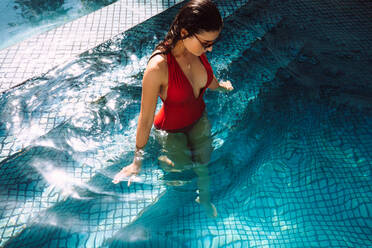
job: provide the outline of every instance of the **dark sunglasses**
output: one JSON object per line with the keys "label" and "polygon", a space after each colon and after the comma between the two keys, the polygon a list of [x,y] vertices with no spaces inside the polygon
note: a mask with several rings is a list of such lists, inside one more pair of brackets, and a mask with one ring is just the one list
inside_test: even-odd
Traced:
{"label": "dark sunglasses", "polygon": [[194,34],[194,35],[204,49],[208,49],[208,48],[213,46],[214,44],[220,40],[220,36],[216,37],[218,38],[211,42],[203,42],[198,38],[196,34]]}

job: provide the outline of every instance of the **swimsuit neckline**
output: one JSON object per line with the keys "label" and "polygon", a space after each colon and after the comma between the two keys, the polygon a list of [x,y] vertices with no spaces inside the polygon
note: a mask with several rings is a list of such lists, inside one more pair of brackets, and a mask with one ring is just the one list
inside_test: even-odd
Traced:
{"label": "swimsuit neckline", "polygon": [[205,91],[208,84],[209,78],[208,71],[202,59],[201,60],[201,56],[198,56],[198,57],[202,64],[205,69],[205,70],[207,74],[207,81],[204,87],[200,88],[200,91],[198,97],[195,96],[193,87],[190,81],[187,77],[186,75],[180,66],[174,55],[170,52],[170,54],[173,58],[176,64],[176,65],[181,72],[182,76],[185,78],[195,100],[200,98],[200,97],[204,92]]}

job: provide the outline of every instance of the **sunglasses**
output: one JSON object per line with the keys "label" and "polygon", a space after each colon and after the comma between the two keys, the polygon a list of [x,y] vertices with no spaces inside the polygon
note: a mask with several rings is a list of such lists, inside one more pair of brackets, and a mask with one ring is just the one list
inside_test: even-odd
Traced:
{"label": "sunglasses", "polygon": [[204,49],[208,49],[208,48],[213,46],[214,44],[220,40],[220,36],[216,37],[218,38],[211,42],[202,42],[195,33],[194,35]]}

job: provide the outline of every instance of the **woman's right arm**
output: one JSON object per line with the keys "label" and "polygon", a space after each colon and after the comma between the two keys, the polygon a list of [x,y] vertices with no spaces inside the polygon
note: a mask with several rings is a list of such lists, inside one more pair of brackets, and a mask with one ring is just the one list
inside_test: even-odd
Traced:
{"label": "woman's right arm", "polygon": [[[136,136],[136,147],[133,162],[129,165],[123,168],[120,172],[116,174],[114,178],[113,183],[117,183],[121,181],[124,177],[130,177],[139,173],[142,165],[143,149],[147,143],[152,126],[154,118],[157,100],[165,74],[167,74],[166,67],[164,69],[164,59],[159,56],[155,56],[149,63],[144,73],[142,84],[141,109],[138,121]],[[131,183],[131,177],[128,181],[128,187]]]}

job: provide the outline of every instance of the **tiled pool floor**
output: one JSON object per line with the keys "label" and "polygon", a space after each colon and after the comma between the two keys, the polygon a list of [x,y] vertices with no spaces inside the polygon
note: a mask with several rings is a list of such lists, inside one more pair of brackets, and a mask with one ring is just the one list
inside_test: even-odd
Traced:
{"label": "tiled pool floor", "polygon": [[54,29],[33,37],[0,51],[0,92],[4,92],[8,89],[20,84],[26,80],[44,73],[72,57],[98,45],[118,34],[178,3],[182,2],[182,0],[120,0],[108,6]]}
{"label": "tiled pool floor", "polygon": [[[208,56],[218,78],[227,78],[233,82],[235,89],[231,94],[207,94],[206,100],[216,147],[210,169],[212,180],[213,200],[219,212],[218,219],[208,219],[191,197],[187,188],[183,190],[163,189],[162,172],[157,166],[157,148],[155,144],[146,148],[152,156],[140,177],[144,180],[127,188],[124,181],[121,185],[112,185],[110,176],[132,157],[135,123],[140,108],[141,74],[156,40],[162,38],[178,5],[142,23],[82,54],[57,65],[42,77],[36,77],[21,86],[3,93],[0,103],[0,161],[0,241],[7,247],[259,247],[371,247],[371,216],[372,196],[371,173],[372,123],[370,75],[372,34],[369,19],[372,14],[372,5],[365,1],[327,0],[317,1],[295,0],[216,0],[224,18],[223,37]],[[66,182],[53,182],[55,178],[66,179]],[[67,195],[69,190],[77,195]]]}

